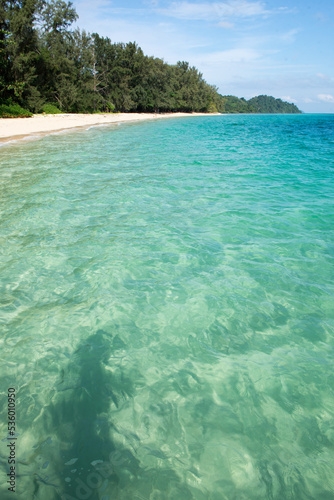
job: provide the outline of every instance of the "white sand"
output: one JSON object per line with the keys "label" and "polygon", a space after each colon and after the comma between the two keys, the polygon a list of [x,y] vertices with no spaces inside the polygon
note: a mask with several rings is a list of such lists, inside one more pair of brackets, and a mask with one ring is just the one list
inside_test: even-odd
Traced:
{"label": "white sand", "polygon": [[14,139],[18,139],[30,136],[39,137],[46,134],[67,129],[80,128],[86,128],[94,125],[136,121],[158,119],[172,117],[201,116],[206,116],[202,113],[171,113],[167,114],[129,113],[121,113],[117,114],[68,114],[46,115],[35,115],[30,118],[0,118],[0,142],[7,142]]}

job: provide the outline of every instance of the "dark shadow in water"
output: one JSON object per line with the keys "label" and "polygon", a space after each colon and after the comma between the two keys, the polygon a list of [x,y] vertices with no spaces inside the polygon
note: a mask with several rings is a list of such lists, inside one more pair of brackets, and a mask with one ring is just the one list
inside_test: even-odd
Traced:
{"label": "dark shadow in water", "polygon": [[[55,497],[64,500],[93,500],[102,498],[103,494],[98,491],[102,489],[112,491],[112,483],[117,490],[118,477],[116,470],[123,466],[131,469],[134,473],[140,469],[138,461],[129,450],[117,448],[111,438],[112,432],[118,432],[110,422],[110,412],[117,407],[121,398],[133,396],[133,387],[129,380],[125,382],[125,386],[121,392],[114,388],[113,374],[106,368],[116,339],[103,330],[99,330],[85,340],[79,346],[73,357],[73,361],[62,374],[62,380],[58,386],[59,391],[51,404],[45,410],[45,426],[50,433],[55,433],[60,444],[58,455],[55,460],[57,483],[62,485],[57,490]],[[39,480],[35,484],[35,493],[38,497]],[[74,381],[75,390],[72,385],[67,390],[68,381]]]}
{"label": "dark shadow in water", "polygon": [[[34,446],[35,450],[20,467],[21,478],[17,479],[23,485],[26,480],[30,491],[20,493],[18,498],[26,500],[116,500],[120,498],[135,500],[166,500],[170,498],[177,500],[193,500],[191,489],[177,473],[169,458],[175,460],[175,457],[167,457],[162,451],[141,442],[136,434],[117,427],[113,424],[113,414],[121,408],[125,401],[134,398],[139,387],[143,386],[142,375],[131,365],[131,361],[124,362],[124,370],[111,365],[113,358],[122,355],[127,348],[119,335],[113,335],[103,330],[99,330],[80,343],[70,362],[63,367],[50,402],[34,420],[27,419],[21,426],[21,430],[34,433],[34,426],[39,427],[43,436],[48,436],[45,441]],[[149,456],[150,467],[143,467],[136,456],[136,450]],[[154,434],[157,426],[155,418],[148,412],[145,416],[151,423]],[[198,490],[197,495],[198,500],[205,500],[206,496]]]}

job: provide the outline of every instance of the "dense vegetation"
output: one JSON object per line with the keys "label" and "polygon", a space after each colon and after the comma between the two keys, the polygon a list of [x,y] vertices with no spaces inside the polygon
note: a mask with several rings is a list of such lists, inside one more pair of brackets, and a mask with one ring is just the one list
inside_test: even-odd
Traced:
{"label": "dense vegetation", "polygon": [[46,104],[56,105],[59,109],[70,112],[119,111],[125,112],[164,111],[215,111],[219,100],[216,88],[206,83],[197,69],[184,62],[179,62],[175,65],[169,65],[161,59],[145,56],[140,48],[134,43],[112,43],[110,39],[101,37],[97,34],[90,35],[78,29],[71,31],[70,26],[77,19],[77,15],[71,3],[60,0],[2,0],[0,10],[0,54],[1,60],[0,103],[9,106],[15,102],[33,112],[40,112]]}
{"label": "dense vegetation", "polygon": [[136,43],[112,43],[109,38],[102,37],[95,33],[91,35],[79,29],[71,30],[71,25],[78,17],[72,3],[61,0],[0,0],[0,116],[17,116],[21,106],[29,111],[20,113],[29,117],[29,112],[100,112],[120,111],[125,112],[190,111],[205,112],[262,112],[270,107],[278,112],[296,112],[283,110],[277,104],[263,105],[262,96],[249,101],[231,96],[220,96],[215,87],[206,83],[199,71],[184,61],[171,66],[161,59],[146,56]]}
{"label": "dense vegetation", "polygon": [[255,108],[249,105],[247,101],[243,98],[239,98],[231,95],[225,96],[220,96],[220,104],[219,108],[221,112],[226,113],[255,113]]}
{"label": "dense vegetation", "polygon": [[289,103],[273,97],[264,95],[260,95],[251,99],[246,102],[255,109],[255,112],[266,113],[302,113],[295,104]]}
{"label": "dense vegetation", "polygon": [[295,104],[292,104],[270,96],[260,95],[247,101],[243,98],[239,98],[234,96],[220,96],[220,102],[218,106],[219,111],[225,113],[302,113]]}

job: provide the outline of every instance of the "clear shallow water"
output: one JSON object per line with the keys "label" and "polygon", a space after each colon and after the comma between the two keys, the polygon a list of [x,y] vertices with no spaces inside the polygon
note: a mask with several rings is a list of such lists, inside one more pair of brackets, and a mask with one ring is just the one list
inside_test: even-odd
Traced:
{"label": "clear shallow water", "polygon": [[165,120],[51,136],[26,144],[4,146],[0,149],[1,215],[1,336],[0,367],[2,396],[1,433],[1,498],[13,498],[6,483],[7,387],[17,388],[17,498],[27,500],[175,500],[334,499],[333,261],[334,257],[333,115],[243,116],[239,115]]}

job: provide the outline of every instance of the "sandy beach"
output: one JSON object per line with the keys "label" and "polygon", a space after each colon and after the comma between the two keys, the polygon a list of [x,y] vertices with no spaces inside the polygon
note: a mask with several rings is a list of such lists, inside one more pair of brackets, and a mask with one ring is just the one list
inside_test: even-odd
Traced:
{"label": "sandy beach", "polygon": [[68,114],[46,115],[35,115],[30,118],[0,118],[0,143],[8,142],[14,140],[29,137],[40,137],[51,133],[69,129],[82,128],[87,128],[95,125],[112,124],[145,120],[153,120],[165,118],[196,116],[203,116],[207,115],[203,113],[170,113],[166,114],[132,113],[121,113],[117,114]]}

